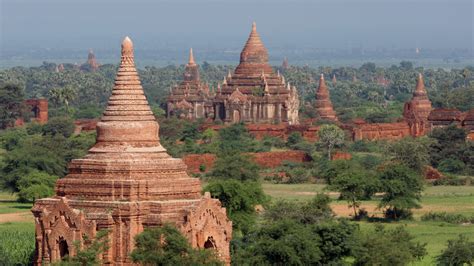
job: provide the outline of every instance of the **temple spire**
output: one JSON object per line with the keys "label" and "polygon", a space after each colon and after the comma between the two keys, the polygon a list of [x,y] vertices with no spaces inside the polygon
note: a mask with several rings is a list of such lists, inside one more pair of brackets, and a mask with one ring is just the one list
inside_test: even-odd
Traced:
{"label": "temple spire", "polygon": [[325,84],[324,74],[320,74],[319,84],[318,91],[321,92],[326,93],[328,91],[326,83]]}
{"label": "temple spire", "polygon": [[194,49],[190,48],[189,55],[189,60],[188,65],[196,65],[193,54],[193,50]]}
{"label": "temple spire", "polygon": [[426,94],[426,90],[425,89],[423,75],[420,73],[418,73],[417,83],[416,86],[415,93],[418,94]]}

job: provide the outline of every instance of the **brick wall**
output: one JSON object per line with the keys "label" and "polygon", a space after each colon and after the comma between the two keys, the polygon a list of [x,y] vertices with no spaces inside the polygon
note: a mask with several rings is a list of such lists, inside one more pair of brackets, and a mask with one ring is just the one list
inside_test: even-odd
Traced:
{"label": "brick wall", "polygon": [[[299,162],[306,162],[311,160],[304,152],[300,151],[279,151],[277,152],[272,152],[250,153],[249,154],[253,159],[255,163],[264,168],[274,168],[280,166],[284,161]],[[204,164],[206,172],[212,168],[216,158],[214,154],[190,154],[184,156],[183,159],[188,168],[188,172],[193,173],[199,173],[199,167]]]}

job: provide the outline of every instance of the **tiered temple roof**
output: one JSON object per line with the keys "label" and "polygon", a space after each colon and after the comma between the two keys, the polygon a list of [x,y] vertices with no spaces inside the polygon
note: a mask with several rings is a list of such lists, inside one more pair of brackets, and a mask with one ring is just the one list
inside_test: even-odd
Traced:
{"label": "tiered temple roof", "polygon": [[92,49],[90,49],[88,54],[88,58],[85,64],[82,65],[81,68],[87,68],[93,71],[97,70],[99,67],[99,65],[97,61],[94,53]]}
{"label": "tiered temple roof", "polygon": [[229,96],[234,93],[237,89],[255,102],[269,102],[284,101],[291,94],[296,92],[296,88],[285,82],[284,78],[279,72],[275,73],[273,69],[268,62],[268,53],[257,31],[255,22],[254,21],[250,35],[240,55],[240,62],[233,74],[229,72],[229,74],[225,77],[220,89],[216,98],[221,99]]}
{"label": "tiered temple roof", "polygon": [[199,67],[195,62],[192,47],[189,53],[189,60],[185,67],[185,70],[183,75],[183,79],[180,84],[170,88],[170,93],[168,99],[168,111],[173,112],[179,110],[183,111],[186,118],[202,118],[207,117],[210,109],[212,109],[212,104],[211,97],[213,96],[209,89],[209,85],[202,82],[200,78]]}
{"label": "tiered temple roof", "polygon": [[316,93],[316,109],[319,116],[322,120],[336,121],[338,120],[331,101],[328,88],[327,88],[323,74],[321,74],[320,77],[319,82],[319,86]]}
{"label": "tiered temple roof", "polygon": [[134,246],[133,238],[145,228],[151,226],[158,226],[168,223],[176,224],[187,237],[192,245],[199,248],[210,247],[216,248],[218,254],[226,263],[230,263],[229,244],[232,233],[232,226],[218,200],[211,199],[209,195],[201,196],[201,185],[199,179],[188,176],[185,165],[181,159],[172,158],[160,144],[158,135],[159,127],[146,98],[137,72],[135,68],[132,42],[127,36],[122,43],[122,55],[113,90],[106,109],[101,119],[97,124],[97,136],[96,143],[82,159],[73,159],[69,166],[69,174],[56,182],[56,196],[36,201],[33,210],[36,220],[36,224],[38,256],[35,263],[39,265],[60,260],[66,253],[74,255],[74,241],[83,241],[83,234],[92,239],[97,230],[104,229],[110,232],[110,248],[102,256],[102,262],[116,265],[131,264],[129,255]]}

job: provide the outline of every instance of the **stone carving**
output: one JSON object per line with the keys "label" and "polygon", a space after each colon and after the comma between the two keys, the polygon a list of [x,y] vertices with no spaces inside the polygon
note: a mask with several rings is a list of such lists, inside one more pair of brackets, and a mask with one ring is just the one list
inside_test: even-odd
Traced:
{"label": "stone carving", "polygon": [[[73,159],[69,165],[69,174],[56,182],[54,197],[37,200],[32,210],[36,223],[37,254],[35,264],[40,265],[54,262],[69,254],[73,255],[75,251],[72,243],[76,241],[83,242],[83,236],[93,237],[98,230],[109,230],[109,249],[101,254],[102,264],[131,265],[130,254],[134,247],[134,237],[146,228],[171,223],[184,230],[194,247],[202,247],[202,241],[194,241],[194,236],[201,235],[209,238],[220,257],[228,264],[230,263],[229,244],[232,233],[232,225],[220,203],[216,200],[201,196],[201,185],[199,179],[190,177],[186,172],[186,166],[181,159],[172,158],[160,144],[158,135],[159,127],[145,97],[134,63],[133,46],[132,42],[127,36],[122,44],[122,55],[113,90],[106,109],[101,119],[97,124],[97,136],[96,143],[82,159]],[[219,217],[219,223],[215,224],[191,226],[185,225],[193,219],[192,213],[202,214],[202,207]]]}

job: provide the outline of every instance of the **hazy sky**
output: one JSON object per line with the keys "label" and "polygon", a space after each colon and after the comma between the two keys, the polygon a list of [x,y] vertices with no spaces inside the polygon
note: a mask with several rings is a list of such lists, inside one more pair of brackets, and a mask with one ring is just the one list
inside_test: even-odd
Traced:
{"label": "hazy sky", "polygon": [[151,49],[174,46],[179,47],[198,47],[241,48],[249,33],[252,21],[256,20],[258,29],[267,47],[287,47],[292,49],[305,47],[334,48],[366,47],[405,48],[419,47],[428,48],[473,48],[473,0],[343,0],[311,1],[295,0],[291,1],[273,0],[254,1],[246,0],[176,0],[172,1],[72,0],[0,0],[1,33],[0,37],[2,49],[23,48],[79,48],[90,47],[102,49],[116,46],[125,35],[130,35],[136,44],[143,49]]}

